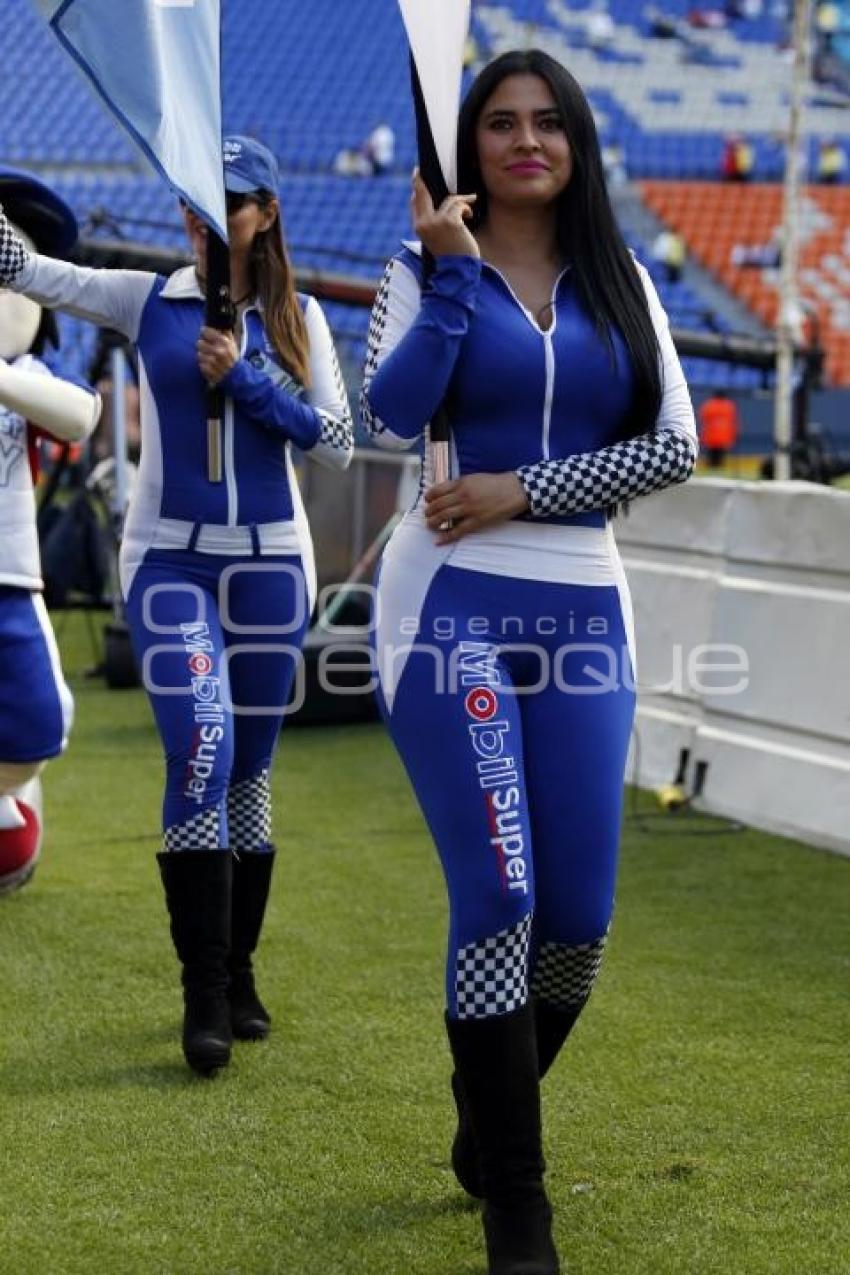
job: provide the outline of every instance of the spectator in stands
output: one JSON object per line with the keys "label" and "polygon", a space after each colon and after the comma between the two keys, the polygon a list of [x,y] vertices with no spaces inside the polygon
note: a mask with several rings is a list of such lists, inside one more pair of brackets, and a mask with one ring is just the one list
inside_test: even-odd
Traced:
{"label": "spectator in stands", "polygon": [[754,153],[752,145],[742,136],[734,134],[726,138],[721,163],[721,174],[724,180],[740,182],[749,181],[754,165]]}
{"label": "spectator in stands", "polygon": [[686,250],[683,238],[672,228],[664,227],[655,238],[652,245],[652,257],[664,269],[667,281],[673,283],[679,282],[682,276],[686,257]]}
{"label": "spectator in stands", "polygon": [[845,94],[850,94],[850,70],[844,56],[840,55],[833,46],[821,41],[815,51],[812,63],[812,77],[816,83],[837,89]]}
{"label": "spectator in stands", "polygon": [[777,269],[781,266],[784,234],[782,227],[778,226],[774,230],[770,240],[761,244],[734,244],[731,250],[730,257],[731,264],[741,267],[753,267],[765,269]]}
{"label": "spectator in stands", "polygon": [[839,5],[831,2],[818,3],[815,15],[815,26],[817,34],[823,48],[827,51],[831,49],[836,35],[841,27],[841,13]]}
{"label": "spectator in stands", "polygon": [[716,9],[693,9],[688,12],[687,18],[690,26],[699,29],[718,29],[724,27],[726,23],[726,17],[724,13]]}
{"label": "spectator in stands", "polygon": [[699,408],[700,443],[707,455],[708,466],[715,469],[721,468],[729,451],[733,449],[738,439],[740,426],[738,408],[725,389],[718,389]]}
{"label": "spectator in stands", "polygon": [[594,0],[587,18],[586,29],[587,40],[590,47],[597,52],[606,51],[612,44],[615,37],[615,25],[607,6],[607,0]]}
{"label": "spectator in stands", "polygon": [[527,49],[533,48],[537,44],[538,40],[539,28],[538,23],[532,20],[525,21],[523,29],[523,47]]}
{"label": "spectator in stands", "polygon": [[387,122],[379,122],[369,135],[363,145],[363,153],[373,175],[379,176],[391,171],[395,160],[395,132]]}
{"label": "spectator in stands", "polygon": [[816,178],[819,183],[826,184],[838,184],[843,180],[847,169],[847,157],[844,149],[835,138],[826,138],[821,141],[818,148],[816,167]]}
{"label": "spectator in stands", "polygon": [[[167,759],[162,851],[158,858],[184,990],[183,1050],[190,1067],[206,1075],[229,1063],[232,1037],[262,1039],[271,1023],[254,985],[251,959],[259,938],[273,869],[269,774],[316,588],[312,549],[289,454],[292,444],[337,468],[346,468],[352,452],[351,419],[331,336],[317,301],[297,294],[281,228],[278,165],[268,148],[251,138],[236,136],[223,142],[235,330],[221,331],[205,326],[207,227],[186,207],[183,218],[196,261],[168,278],[137,271],[83,269],[35,254],[0,213],[0,282],[51,307],[66,307],[135,343],[143,376],[141,465],[130,502],[121,552],[121,581],[127,620]],[[209,386],[220,390],[225,408],[222,432],[209,429],[207,401]]]}
{"label": "spectator in stands", "polygon": [[679,33],[679,22],[675,16],[666,13],[653,5],[644,7],[644,18],[647,23],[650,35],[656,38],[675,39]]}
{"label": "spectator in stands", "polygon": [[[415,229],[434,266],[425,265],[420,248],[405,247],[389,264],[373,310],[361,405],[364,422],[377,443],[398,450],[425,438],[424,494],[393,534],[381,566],[375,644],[386,720],[430,826],[447,880],[452,920],[446,974],[446,1026],[456,1069],[452,1085],[460,1117],[451,1160],[461,1186],[485,1200],[483,1218],[491,1275],[555,1275],[559,1268],[543,1180],[539,1080],[554,1062],[587,1001],[600,963],[613,903],[623,778],[634,707],[633,684],[594,666],[577,631],[604,633],[616,666],[630,641],[628,602],[606,512],[622,502],[689,476],[697,449],[693,412],[667,320],[647,273],[627,251],[605,189],[596,126],[586,97],[572,76],[548,54],[534,50],[507,52],[486,67],[466,96],[458,125],[458,190],[437,209],[417,175],[412,200]],[[428,424],[447,395],[451,405],[453,475],[435,484]],[[549,676],[573,641],[581,650],[565,679]]]}
{"label": "spectator in stands", "polygon": [[463,60],[462,64],[464,73],[474,78],[477,74],[481,67],[482,59],[481,53],[478,42],[474,34],[470,31],[465,42],[463,52]]}
{"label": "spectator in stands", "polygon": [[628,181],[628,174],[623,147],[616,141],[602,147],[601,155],[606,184],[610,187],[624,186]]}
{"label": "spectator in stands", "polygon": [[333,165],[333,172],[339,175],[364,177],[373,175],[374,170],[372,163],[363,152],[362,148],[345,147],[340,149],[334,158]]}

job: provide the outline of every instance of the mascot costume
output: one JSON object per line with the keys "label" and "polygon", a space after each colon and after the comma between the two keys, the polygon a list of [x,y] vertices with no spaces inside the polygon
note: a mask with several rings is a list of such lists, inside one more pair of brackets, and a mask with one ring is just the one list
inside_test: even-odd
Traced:
{"label": "mascot costume", "polygon": [[[61,673],[57,648],[42,596],[34,485],[37,469],[37,439],[42,434],[64,443],[80,442],[92,433],[100,414],[100,397],[82,384],[60,377],[51,367],[47,346],[59,344],[53,316],[28,299],[0,289],[0,894],[19,888],[32,876],[40,850],[42,831],[40,773],[47,761],[64,750],[74,705]],[[23,238],[38,252],[65,257],[77,238],[77,225],[72,212],[52,190],[30,174],[0,167],[0,202]]]}

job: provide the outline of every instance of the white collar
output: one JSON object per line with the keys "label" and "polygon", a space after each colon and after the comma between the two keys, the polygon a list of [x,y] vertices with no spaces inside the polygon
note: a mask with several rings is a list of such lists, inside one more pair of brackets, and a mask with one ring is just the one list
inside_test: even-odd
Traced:
{"label": "white collar", "polygon": [[[170,276],[160,294],[162,298],[170,300],[206,300],[200,286],[195,267],[189,265],[179,269]],[[254,298],[245,309],[261,309],[258,298]]]}
{"label": "white collar", "polygon": [[194,266],[189,265],[179,269],[169,277],[160,294],[165,299],[183,300],[194,299],[204,299]]}

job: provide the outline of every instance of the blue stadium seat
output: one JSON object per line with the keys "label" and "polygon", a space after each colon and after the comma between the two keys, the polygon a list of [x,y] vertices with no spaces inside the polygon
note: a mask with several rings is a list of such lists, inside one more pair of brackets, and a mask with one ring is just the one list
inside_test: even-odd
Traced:
{"label": "blue stadium seat", "polygon": [[[276,152],[283,169],[282,199],[288,238],[296,261],[373,278],[409,229],[408,175],[416,156],[404,33],[395,0],[314,0],[300,5],[239,0],[223,5],[223,89],[225,130],[259,134]],[[682,27],[682,39],[660,40],[650,34],[642,5],[629,0],[610,0],[609,10],[617,26],[615,40],[604,52],[590,49],[586,29],[591,0],[497,0],[475,4],[474,29],[484,57],[510,42],[548,46],[576,72],[602,122],[603,143],[622,147],[630,177],[717,178],[725,134],[731,126],[753,138],[756,178],[778,180],[784,163],[767,110],[785,71],[778,47],[783,26],[769,13],[752,20],[736,20],[719,33]],[[0,159],[41,169],[53,178],[86,223],[93,219],[146,243],[183,244],[182,225],[172,196],[149,172],[59,48],[34,7],[17,0],[0,0],[4,34],[4,111],[0,112]],[[357,147],[380,120],[390,123],[397,137],[396,173],[379,179],[339,177],[331,169],[341,147]],[[690,287],[658,283],[674,324],[704,326],[705,305]],[[350,351],[362,352],[367,315],[345,307],[332,307],[332,318]],[[809,116],[820,130],[850,141],[850,127],[828,106],[817,106]],[[688,361],[695,383],[736,383],[731,371],[700,360]],[[661,0],[660,7],[685,25],[693,0]],[[67,341],[82,350],[81,325],[69,325]],[[818,138],[809,139],[809,162],[814,162]],[[648,245],[633,245],[645,258]]]}

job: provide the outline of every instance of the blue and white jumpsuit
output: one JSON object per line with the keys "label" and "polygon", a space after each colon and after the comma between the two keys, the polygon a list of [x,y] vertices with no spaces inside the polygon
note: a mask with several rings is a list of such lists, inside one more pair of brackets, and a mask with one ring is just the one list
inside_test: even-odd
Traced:
{"label": "blue and white jumpsuit", "polygon": [[132,640],[165,750],[164,850],[229,848],[260,852],[270,847],[269,769],[315,597],[315,575],[311,539],[290,456],[291,444],[326,464],[345,469],[353,449],[350,412],[332,340],[316,299],[299,296],[309,336],[311,386],[305,391],[292,380],[268,340],[257,303],[243,311],[240,359],[219,385],[225,396],[223,423],[223,482],[211,483],[207,477],[206,386],[197,363],[196,343],[204,320],[204,301],[193,267],[166,278],[143,272],[86,269],[27,253],[9,285],[47,306],[57,307],[119,331],[138,348],[141,404],[141,462],[131,495],[120,559],[121,584]]}
{"label": "blue and white jumpsuit", "polygon": [[[498,270],[469,256],[441,257],[423,292],[420,249],[411,244],[390,261],[373,310],[361,406],[364,422],[378,446],[403,449],[428,436],[430,416],[444,401],[452,427],[452,475],[516,471],[528,495],[529,513],[439,547],[425,523],[421,497],[404,517],[385,550],[379,572],[375,637],[377,668],[386,722],[411,779],[441,859],[451,903],[446,992],[449,1015],[461,1019],[507,1014],[524,1004],[530,993],[564,1010],[585,1003],[598,970],[613,908],[625,764],[634,711],[634,643],[629,593],[606,509],[689,476],[697,451],[693,409],[665,316],[647,273],[638,265],[660,349],[664,400],[653,432],[630,438],[634,377],[622,335],[612,332],[614,357],[578,298],[569,267],[555,282],[549,330],[541,328]],[[426,450],[421,492],[431,483]]]}

